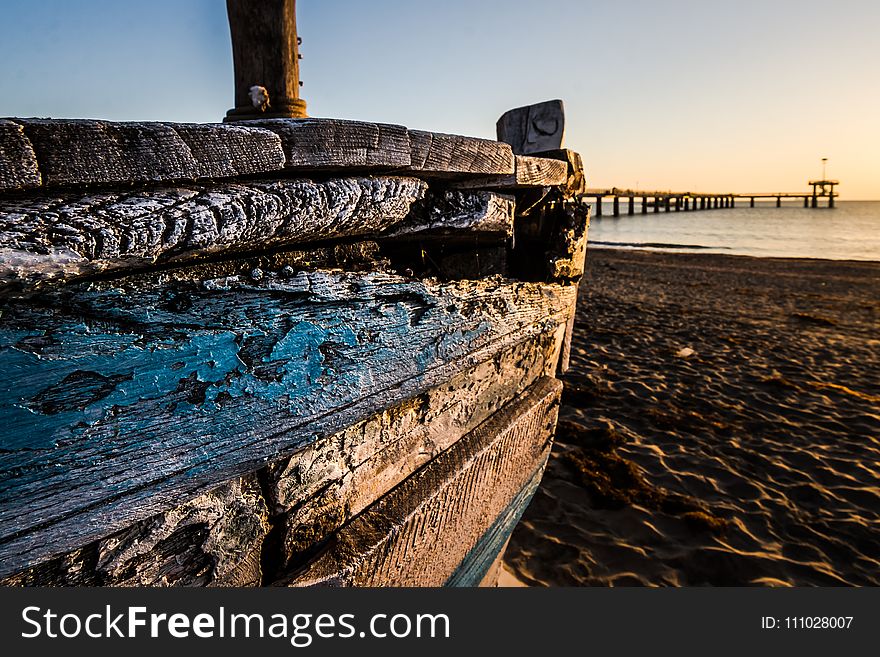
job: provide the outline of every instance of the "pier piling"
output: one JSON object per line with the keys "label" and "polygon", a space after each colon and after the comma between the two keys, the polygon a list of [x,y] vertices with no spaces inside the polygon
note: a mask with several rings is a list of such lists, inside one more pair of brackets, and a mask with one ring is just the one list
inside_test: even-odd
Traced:
{"label": "pier piling", "polygon": [[833,188],[840,183],[836,180],[818,180],[807,183],[812,186],[812,192],[791,192],[745,193],[739,194],[729,193],[719,194],[667,191],[651,191],[623,188],[597,188],[585,190],[581,197],[587,199],[595,199],[594,215],[600,218],[603,214],[602,200],[610,196],[614,218],[621,216],[621,198],[627,203],[626,214],[630,216],[635,214],[635,205],[638,197],[641,214],[647,214],[652,207],[654,213],[671,212],[673,204],[676,212],[736,208],[737,199],[748,199],[750,208],[756,208],[756,199],[775,200],[775,207],[782,208],[782,199],[803,199],[805,207],[819,208],[819,197],[828,197],[828,208],[834,208],[836,194]]}

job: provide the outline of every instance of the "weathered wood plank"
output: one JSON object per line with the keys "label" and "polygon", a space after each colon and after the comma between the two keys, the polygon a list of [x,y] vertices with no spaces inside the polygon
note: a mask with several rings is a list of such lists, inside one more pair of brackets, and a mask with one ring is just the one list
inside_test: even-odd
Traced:
{"label": "weathered wood plank", "polygon": [[469,191],[447,190],[439,192],[429,192],[424,199],[416,202],[407,218],[384,233],[383,237],[408,238],[416,237],[421,238],[427,235],[450,237],[463,237],[471,241],[478,236],[502,240],[512,237],[515,202],[514,197],[487,191]]}
{"label": "weathered wood plank", "polygon": [[8,120],[0,119],[0,192],[38,187],[41,183],[41,177],[33,147],[25,135],[22,126]]}
{"label": "weathered wood plank", "polygon": [[549,453],[562,384],[556,379],[543,378],[518,399],[508,405],[426,465],[336,533],[332,544],[299,575],[284,583],[295,586],[324,585],[347,586],[437,586],[446,583],[499,518],[507,514],[512,504],[543,468]]}
{"label": "weathered wood plank", "polygon": [[0,289],[20,290],[51,279],[62,279],[114,269],[183,260],[194,255],[305,242],[321,239],[377,234],[404,219],[413,203],[424,195],[426,184],[414,178],[381,177],[334,179],[318,182],[305,179],[201,184],[158,188],[153,190],[55,194],[0,200]]}
{"label": "weathered wood plank", "polygon": [[[14,118],[13,122],[22,126],[34,149],[44,186],[175,181],[266,172],[280,170],[285,162],[279,138],[271,132],[257,128],[219,124],[174,124],[55,119],[28,119]],[[225,157],[235,157],[233,162]]]}
{"label": "weathered wood plank", "polygon": [[515,179],[517,185],[521,187],[536,186],[557,186],[565,183],[567,179],[567,163],[554,159],[518,155],[515,159],[516,168]]}
{"label": "weathered wood plank", "polygon": [[195,163],[194,178],[223,178],[279,171],[285,165],[285,159],[279,138],[270,131],[247,126],[224,124],[166,124],[174,130],[191,152]]}
{"label": "weathered wood plank", "polygon": [[522,155],[535,154],[539,152],[562,148],[564,133],[564,109],[562,100],[552,100],[536,104],[513,109],[506,112],[500,117],[496,125],[498,140],[510,144],[515,154]]}
{"label": "weathered wood plank", "polygon": [[577,281],[583,276],[589,223],[589,204],[578,199],[559,199],[558,203],[542,205],[517,220],[512,267],[518,277],[528,280],[541,281],[560,280]]}
{"label": "weathered wood plank", "polygon": [[490,140],[415,130],[409,130],[409,138],[412,161],[410,169],[415,175],[444,178],[457,178],[477,174],[514,174],[514,163],[513,154],[508,144]]}
{"label": "weathered wood plank", "polygon": [[281,272],[254,271],[250,277],[184,281],[160,274],[69,286],[35,300],[20,300],[5,307],[0,318],[0,368],[7,375],[0,384],[0,416],[6,429],[0,443],[0,575],[11,573],[109,534],[183,502],[221,482],[260,468],[268,459],[280,457],[450,379],[464,369],[494,358],[500,351],[565,324],[573,299],[570,287],[487,280],[438,283],[379,273]]}
{"label": "weathered wood plank", "polygon": [[566,184],[568,176],[567,169],[567,163],[556,159],[515,155],[515,174],[474,178],[452,183],[451,187],[458,189],[488,189],[513,190],[534,187],[554,187]]}
{"label": "weathered wood plank", "polygon": [[581,155],[574,151],[567,149],[557,149],[553,150],[540,152],[535,154],[543,158],[556,159],[566,162],[568,167],[567,179],[563,191],[565,196],[576,196],[582,194],[586,191],[586,175]]}
{"label": "weathered wood plank", "polygon": [[497,585],[505,551],[511,535],[530,502],[540,484],[543,473],[543,467],[535,473],[530,481],[522,488],[467,555],[443,585],[449,587],[493,587]]}
{"label": "weathered wood plank", "polygon": [[[336,119],[260,119],[221,124],[185,124],[142,122],[114,122],[86,120],[14,118],[0,122],[1,145],[11,153],[0,158],[0,168],[10,168],[5,189],[20,189],[30,186],[104,185],[195,180],[274,172],[283,169],[298,171],[382,171],[405,170],[423,178],[459,179],[479,175],[511,175],[515,173],[513,154],[508,144],[485,139],[407,129],[403,126]],[[27,144],[31,144],[35,163],[15,153],[27,151]]]}
{"label": "weathered wood plank", "polygon": [[[318,542],[530,386],[539,377],[553,374],[563,332],[559,326],[556,331],[517,345],[410,400],[387,409],[336,434],[318,440],[292,456],[270,464],[266,478],[274,518],[272,525],[283,525],[286,555],[304,551]],[[234,479],[182,505],[139,522],[122,531],[0,580],[0,585],[25,586],[89,585],[94,586],[130,586],[259,585],[262,581],[260,559],[269,527],[268,513],[258,480],[262,472]],[[270,555],[268,560],[286,568],[289,560],[284,555]]]}
{"label": "weathered wood plank", "polygon": [[461,372],[446,383],[329,437],[321,439],[271,468],[268,487],[274,513],[279,515],[278,523],[284,527],[281,552],[275,560],[286,570],[300,556],[458,440],[527,388],[540,377],[555,375],[564,330],[560,325],[556,330],[507,348],[490,360]]}
{"label": "weathered wood plank", "polygon": [[262,582],[260,559],[262,544],[269,530],[267,510],[256,475],[249,475],[230,481],[180,506],[137,523],[122,531],[0,580],[0,585],[13,586],[259,586]]}
{"label": "weathered wood plank", "polygon": [[246,121],[238,125],[256,126],[272,131],[280,137],[286,160],[285,169],[301,171],[351,169],[377,169],[384,170],[409,167],[411,163],[409,136],[404,126],[335,119],[308,118],[304,119],[273,119]]}

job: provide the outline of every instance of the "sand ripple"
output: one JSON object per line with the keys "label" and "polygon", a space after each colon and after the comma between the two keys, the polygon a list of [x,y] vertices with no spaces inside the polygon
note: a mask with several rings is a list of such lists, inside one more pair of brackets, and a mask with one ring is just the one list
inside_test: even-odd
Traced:
{"label": "sand ripple", "polygon": [[544,481],[508,548],[506,567],[527,583],[550,585],[880,585],[880,264],[591,250],[582,290],[557,444]]}

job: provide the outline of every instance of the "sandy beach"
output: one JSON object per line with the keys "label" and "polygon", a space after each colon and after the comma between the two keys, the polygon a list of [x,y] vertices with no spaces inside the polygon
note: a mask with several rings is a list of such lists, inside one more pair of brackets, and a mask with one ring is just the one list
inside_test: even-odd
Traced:
{"label": "sandy beach", "polygon": [[581,292],[556,445],[543,483],[510,542],[504,567],[528,585],[880,585],[880,263],[589,249]]}

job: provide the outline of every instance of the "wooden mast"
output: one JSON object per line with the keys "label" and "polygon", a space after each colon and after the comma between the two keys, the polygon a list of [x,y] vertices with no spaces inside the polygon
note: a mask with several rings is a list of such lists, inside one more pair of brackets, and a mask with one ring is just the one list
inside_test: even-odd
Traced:
{"label": "wooden mast", "polygon": [[235,77],[235,107],[228,111],[224,122],[268,118],[306,118],[306,102],[299,97],[299,41],[296,30],[295,0],[227,0],[227,11],[231,34]]}

